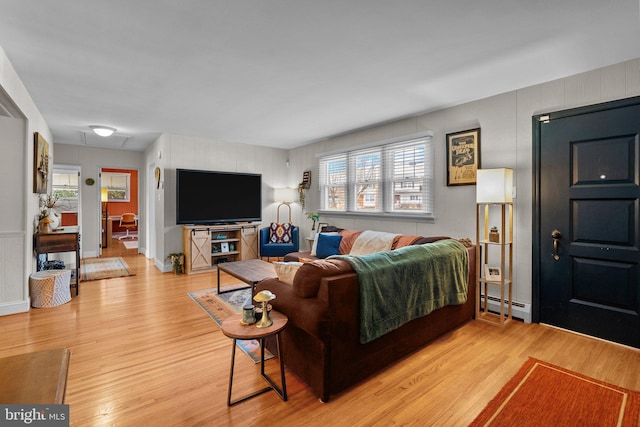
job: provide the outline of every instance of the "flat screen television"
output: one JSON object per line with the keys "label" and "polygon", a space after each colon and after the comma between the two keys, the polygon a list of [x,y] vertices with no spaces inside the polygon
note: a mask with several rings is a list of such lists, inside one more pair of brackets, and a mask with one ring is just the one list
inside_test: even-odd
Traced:
{"label": "flat screen television", "polygon": [[262,221],[261,174],[223,172],[199,170],[176,169],[176,190],[177,224],[214,224],[259,221]]}

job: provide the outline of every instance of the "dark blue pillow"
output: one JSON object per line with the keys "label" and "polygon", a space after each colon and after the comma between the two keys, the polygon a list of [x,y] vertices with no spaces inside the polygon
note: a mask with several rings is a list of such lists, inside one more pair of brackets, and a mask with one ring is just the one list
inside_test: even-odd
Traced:
{"label": "dark blue pillow", "polygon": [[339,255],[339,249],[342,238],[342,235],[332,235],[320,233],[318,236],[318,242],[316,250],[316,256],[319,258],[325,258],[332,255]]}

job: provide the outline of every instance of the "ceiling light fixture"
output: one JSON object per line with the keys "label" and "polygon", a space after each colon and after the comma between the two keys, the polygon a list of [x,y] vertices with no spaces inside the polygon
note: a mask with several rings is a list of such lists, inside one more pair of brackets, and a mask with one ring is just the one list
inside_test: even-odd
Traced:
{"label": "ceiling light fixture", "polygon": [[103,137],[107,137],[112,135],[117,129],[111,127],[103,126],[97,126],[93,125],[95,126],[89,126],[96,134]]}

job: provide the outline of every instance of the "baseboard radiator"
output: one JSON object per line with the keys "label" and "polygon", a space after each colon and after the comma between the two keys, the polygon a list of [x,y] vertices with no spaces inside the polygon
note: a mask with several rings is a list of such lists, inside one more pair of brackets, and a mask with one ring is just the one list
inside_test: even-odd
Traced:
{"label": "baseboard radiator", "polygon": [[[522,320],[526,323],[531,323],[531,304],[514,301],[512,303],[512,315],[514,318]],[[495,296],[489,295],[488,300],[488,307],[489,311],[496,313],[500,313],[500,298]],[[508,300],[503,300],[505,313],[506,313],[507,309]],[[484,304],[484,295],[481,295],[481,304]]]}

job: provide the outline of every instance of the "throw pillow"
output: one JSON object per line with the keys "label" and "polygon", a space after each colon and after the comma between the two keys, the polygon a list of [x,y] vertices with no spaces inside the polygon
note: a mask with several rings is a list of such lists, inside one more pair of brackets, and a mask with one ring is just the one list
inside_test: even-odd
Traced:
{"label": "throw pillow", "polygon": [[322,233],[318,236],[317,255],[320,258],[325,258],[332,255],[338,255],[339,251],[340,243],[343,237],[339,235],[333,235]]}
{"label": "throw pillow", "polygon": [[272,222],[270,225],[269,235],[269,239],[270,243],[291,243],[292,239],[292,223],[278,223]]}
{"label": "throw pillow", "polygon": [[279,280],[290,285],[292,284],[296,273],[303,264],[302,262],[275,262],[274,264],[276,273]]}
{"label": "throw pillow", "polygon": [[332,235],[340,235],[340,233],[338,232],[324,232],[320,233],[316,233],[315,236],[310,255],[313,256],[317,256],[317,254],[318,236],[321,234]]}

